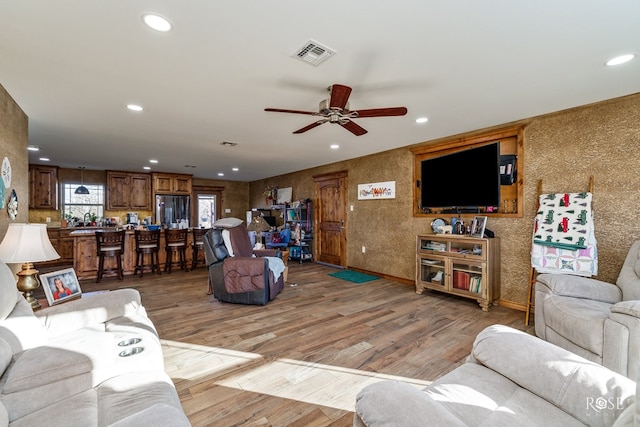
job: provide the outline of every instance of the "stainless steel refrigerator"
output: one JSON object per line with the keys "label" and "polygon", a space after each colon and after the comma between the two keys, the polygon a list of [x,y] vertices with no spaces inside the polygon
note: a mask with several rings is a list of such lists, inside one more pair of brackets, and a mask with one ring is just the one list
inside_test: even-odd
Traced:
{"label": "stainless steel refrigerator", "polygon": [[189,226],[190,214],[190,196],[162,195],[156,195],[155,200],[156,223],[176,227],[180,224],[181,220],[185,221],[187,226]]}

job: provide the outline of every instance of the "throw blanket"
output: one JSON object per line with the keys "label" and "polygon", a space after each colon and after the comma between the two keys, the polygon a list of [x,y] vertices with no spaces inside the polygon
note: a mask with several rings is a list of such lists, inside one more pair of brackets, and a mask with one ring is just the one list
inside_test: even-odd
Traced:
{"label": "throw blanket", "polygon": [[277,257],[264,257],[268,259],[268,266],[274,277],[274,283],[275,281],[276,283],[280,276],[284,271],[285,267],[284,263],[282,259]]}
{"label": "throw blanket", "polygon": [[535,220],[533,241],[537,244],[571,250],[586,249],[592,230],[592,214],[591,209],[592,193],[587,192],[583,193],[547,194],[540,195],[539,202],[539,208]]}
{"label": "throw blanket", "polygon": [[597,274],[598,269],[597,254],[597,248],[593,223],[593,213],[591,209],[592,193],[568,193],[566,194],[546,194],[540,196],[540,208],[536,216],[535,221],[531,254],[532,266],[538,273],[558,273],[571,274],[588,277]]}
{"label": "throw blanket", "polygon": [[533,243],[531,253],[532,267],[539,273],[566,274],[570,274],[587,277],[597,275],[598,269],[597,247],[596,245],[595,234],[592,230],[591,236],[585,249],[572,250],[540,245]]}

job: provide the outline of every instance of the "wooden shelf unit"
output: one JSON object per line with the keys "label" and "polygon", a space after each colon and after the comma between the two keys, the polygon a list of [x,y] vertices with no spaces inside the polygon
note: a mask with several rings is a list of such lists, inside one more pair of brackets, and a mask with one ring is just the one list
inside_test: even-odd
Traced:
{"label": "wooden shelf unit", "polygon": [[416,293],[422,294],[425,289],[434,290],[467,298],[476,299],[483,311],[488,311],[490,305],[496,305],[500,297],[500,238],[479,238],[467,236],[447,234],[427,234],[417,236],[416,261],[416,275],[415,279]]}

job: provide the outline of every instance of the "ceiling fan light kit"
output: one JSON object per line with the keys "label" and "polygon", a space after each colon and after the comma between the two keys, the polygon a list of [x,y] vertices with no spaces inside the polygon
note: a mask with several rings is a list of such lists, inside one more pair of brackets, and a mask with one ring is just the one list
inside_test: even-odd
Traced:
{"label": "ceiling fan light kit", "polygon": [[358,118],[394,116],[402,116],[407,114],[407,107],[391,107],[349,111],[348,102],[352,89],[347,86],[339,84],[335,84],[329,87],[331,94],[329,99],[322,100],[319,104],[319,111],[315,112],[296,110],[272,108],[265,108],[265,111],[272,112],[279,112],[310,115],[324,117],[319,120],[293,132],[295,134],[303,133],[325,123],[336,123],[357,136],[365,135],[367,131],[352,120]]}

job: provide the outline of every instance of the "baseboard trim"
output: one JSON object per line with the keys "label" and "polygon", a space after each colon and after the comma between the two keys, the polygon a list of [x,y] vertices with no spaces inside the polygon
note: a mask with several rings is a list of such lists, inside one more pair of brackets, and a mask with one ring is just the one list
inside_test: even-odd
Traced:
{"label": "baseboard trim", "polygon": [[408,285],[415,286],[415,281],[407,279],[381,273],[364,269],[361,269],[356,267],[348,266],[347,268],[351,270],[366,274],[378,276],[385,279],[390,280],[396,281]]}
{"label": "baseboard trim", "polygon": [[[411,280],[390,275],[388,275],[377,272],[359,268],[351,266],[347,266],[348,269],[356,271],[367,274],[375,275],[386,279],[395,281],[412,286],[415,286],[415,282]],[[502,299],[498,301],[498,305],[519,311],[526,312],[526,305]]]}
{"label": "baseboard trim", "polygon": [[526,306],[522,304],[510,301],[504,300],[499,300],[498,304],[501,306],[512,309],[524,312],[526,312]]}

